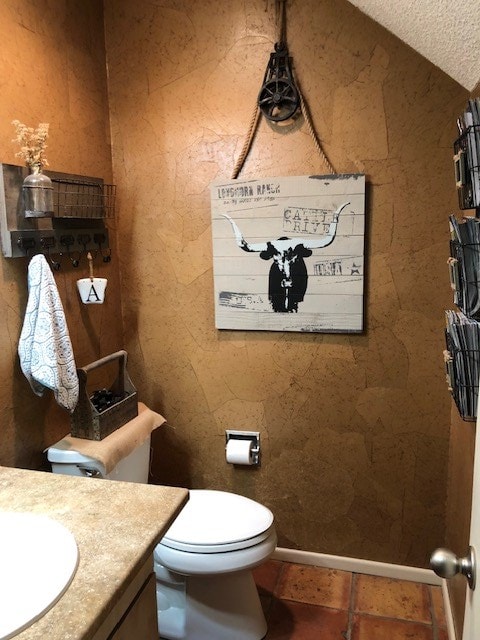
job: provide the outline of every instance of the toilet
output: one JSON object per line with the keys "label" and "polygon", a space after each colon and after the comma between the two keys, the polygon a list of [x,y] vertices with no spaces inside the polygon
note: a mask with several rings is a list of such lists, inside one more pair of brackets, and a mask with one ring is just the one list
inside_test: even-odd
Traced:
{"label": "toilet", "polygon": [[[157,582],[157,604],[159,636],[167,640],[261,640],[267,634],[267,626],[251,571],[270,557],[276,546],[277,540],[273,515],[268,508],[248,498],[227,492],[210,490],[190,490],[189,500],[154,550],[154,566]],[[47,454],[53,473],[134,482],[147,482],[150,456],[150,438],[117,464],[108,475],[100,462],[69,448],[62,440],[47,449]]]}

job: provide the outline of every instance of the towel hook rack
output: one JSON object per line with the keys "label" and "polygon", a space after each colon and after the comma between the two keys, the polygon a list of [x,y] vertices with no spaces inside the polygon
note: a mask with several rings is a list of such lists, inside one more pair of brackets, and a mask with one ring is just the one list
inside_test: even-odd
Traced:
{"label": "towel hook rack", "polygon": [[0,228],[2,239],[1,253],[7,258],[31,258],[34,254],[44,252],[47,256],[47,248],[40,245],[40,238],[50,236],[55,239],[55,248],[49,246],[50,254],[57,253],[62,254],[62,265],[77,267],[87,251],[97,249],[106,262],[109,261],[109,230],[106,224],[108,218],[114,218],[115,185],[104,185],[103,179],[48,171],[54,186],[54,217],[40,220],[31,219],[27,220],[20,213],[24,210],[23,195],[23,183],[28,174],[28,168],[4,163],[0,163]]}

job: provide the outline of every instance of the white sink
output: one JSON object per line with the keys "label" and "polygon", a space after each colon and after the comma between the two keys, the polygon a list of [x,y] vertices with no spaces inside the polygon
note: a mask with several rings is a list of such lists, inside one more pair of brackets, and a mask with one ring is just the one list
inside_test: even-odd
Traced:
{"label": "white sink", "polygon": [[14,512],[0,512],[0,640],[5,640],[12,637],[32,624],[54,605],[67,589],[75,573],[78,562],[78,549],[73,535],[61,524],[43,515]]}

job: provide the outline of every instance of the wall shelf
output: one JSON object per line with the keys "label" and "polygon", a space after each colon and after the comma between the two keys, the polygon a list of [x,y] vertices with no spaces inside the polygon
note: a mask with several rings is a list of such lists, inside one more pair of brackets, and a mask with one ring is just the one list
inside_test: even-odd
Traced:
{"label": "wall shelf", "polygon": [[[105,185],[103,179],[49,171],[44,172],[52,179],[54,189],[54,215],[50,218],[25,218],[22,189],[23,181],[29,173],[29,168],[2,163],[0,167],[0,232],[3,257],[21,257],[30,256],[36,253],[66,254],[93,251],[99,251],[105,261],[109,260],[110,251],[108,230],[104,221],[114,216],[115,185]],[[72,264],[76,266],[74,257]]]}

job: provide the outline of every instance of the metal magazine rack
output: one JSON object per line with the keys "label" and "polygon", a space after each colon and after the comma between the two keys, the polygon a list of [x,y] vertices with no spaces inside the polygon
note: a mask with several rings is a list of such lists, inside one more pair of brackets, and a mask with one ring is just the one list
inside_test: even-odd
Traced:
{"label": "metal magazine rack", "polygon": [[480,370],[480,349],[460,349],[455,346],[448,333],[449,332],[445,332],[446,344],[446,349],[444,352],[444,359],[446,371],[446,377],[448,388],[452,396],[461,417],[464,421],[475,422],[476,418],[479,386],[478,383],[478,373]]}
{"label": "metal magazine rack", "polygon": [[455,178],[460,209],[471,209],[480,207],[480,125],[475,124],[467,128],[454,143],[454,156]]}
{"label": "metal magazine rack", "polygon": [[454,304],[466,315],[471,318],[480,319],[480,243],[473,243],[463,244],[456,240],[450,240],[450,257],[448,260],[451,287],[454,295],[453,300]]}
{"label": "metal magazine rack", "polygon": [[450,256],[448,260],[453,301],[460,311],[446,311],[446,350],[444,356],[448,386],[462,419],[468,421],[476,421],[480,371],[480,196],[480,99],[469,100],[465,112],[456,120],[460,135],[454,143],[454,157],[455,179],[460,210],[473,209],[472,214],[465,216],[460,220],[455,215],[450,215]]}

